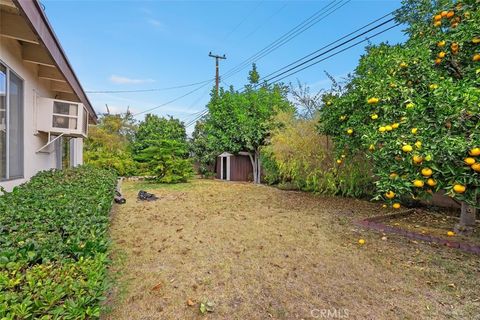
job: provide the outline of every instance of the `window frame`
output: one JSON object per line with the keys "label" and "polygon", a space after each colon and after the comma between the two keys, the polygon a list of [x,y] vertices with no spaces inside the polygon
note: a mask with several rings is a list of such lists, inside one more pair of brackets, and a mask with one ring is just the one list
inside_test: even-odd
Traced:
{"label": "window frame", "polygon": [[[4,66],[6,70],[6,77],[5,92],[6,98],[5,121],[5,134],[6,138],[5,145],[5,177],[0,177],[0,182],[7,181],[11,181],[15,180],[24,179],[25,175],[25,154],[24,150],[25,140],[25,95],[25,80],[6,63],[0,59],[0,64]],[[22,95],[21,93],[22,103],[20,110],[23,124],[22,129],[22,138],[18,145],[22,150],[21,155],[21,168],[22,174],[15,176],[10,176],[10,108],[10,74],[12,73],[21,81],[22,87]]]}

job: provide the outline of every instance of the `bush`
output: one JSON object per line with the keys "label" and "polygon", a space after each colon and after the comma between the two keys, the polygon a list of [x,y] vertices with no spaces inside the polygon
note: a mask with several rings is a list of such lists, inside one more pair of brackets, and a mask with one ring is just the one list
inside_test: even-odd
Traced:
{"label": "bush", "polygon": [[0,318],[15,319],[60,318],[64,319],[83,318],[98,318],[102,297],[106,289],[106,275],[108,240],[107,231],[111,206],[116,183],[116,176],[108,171],[85,166],[61,171],[47,171],[39,173],[27,183],[0,197],[0,253]]}
{"label": "bush", "polygon": [[270,184],[278,184],[284,188],[301,190],[320,193],[355,197],[366,196],[372,188],[372,180],[369,166],[362,155],[347,161],[341,160],[337,163],[333,156],[331,138],[317,134],[317,119],[300,119],[295,117],[293,113],[282,113],[277,116],[277,120],[281,125],[271,133],[270,145],[262,149],[262,165],[264,169],[265,181]]}
{"label": "bush", "polygon": [[151,140],[149,146],[139,152],[135,159],[136,160],[141,163],[140,169],[142,173],[149,176],[153,176],[153,180],[162,183],[172,183],[187,182],[187,180],[193,176],[193,166],[191,160],[187,158],[188,154],[187,144],[186,143],[174,140]]}

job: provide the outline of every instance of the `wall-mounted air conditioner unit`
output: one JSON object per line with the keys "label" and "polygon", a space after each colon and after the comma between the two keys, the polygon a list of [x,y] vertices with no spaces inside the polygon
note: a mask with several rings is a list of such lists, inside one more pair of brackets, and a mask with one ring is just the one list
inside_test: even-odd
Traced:
{"label": "wall-mounted air conditioner unit", "polygon": [[39,97],[37,100],[37,130],[54,135],[59,135],[75,137],[86,137],[88,128],[88,112],[82,103],[62,100]]}

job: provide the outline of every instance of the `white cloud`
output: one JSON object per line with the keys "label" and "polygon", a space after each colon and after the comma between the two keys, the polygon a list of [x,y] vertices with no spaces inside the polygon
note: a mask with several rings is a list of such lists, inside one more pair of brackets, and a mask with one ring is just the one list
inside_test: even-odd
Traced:
{"label": "white cloud", "polygon": [[137,84],[150,83],[156,81],[152,79],[137,79],[125,77],[124,76],[112,75],[111,77],[110,75],[110,80],[112,83],[119,84]]}

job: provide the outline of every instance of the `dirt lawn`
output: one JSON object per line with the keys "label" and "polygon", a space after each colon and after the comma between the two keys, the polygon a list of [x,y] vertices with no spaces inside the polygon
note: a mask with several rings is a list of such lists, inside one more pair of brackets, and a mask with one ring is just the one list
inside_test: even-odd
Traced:
{"label": "dirt lawn", "polygon": [[[122,188],[128,204],[114,206],[111,233],[114,244],[114,265],[111,272],[117,279],[117,286],[109,300],[109,310],[102,318],[107,319],[322,319],[328,318],[362,319],[480,319],[480,256],[387,235],[388,239],[382,240],[382,235],[355,227],[353,221],[362,217],[377,215],[381,212],[379,205],[359,200],[318,196],[306,193],[283,191],[270,187],[206,180],[195,180],[191,183],[176,185],[156,185],[143,182],[124,182]],[[137,202],[136,195],[140,189],[156,194],[160,199],[153,202]],[[200,302],[213,304],[213,312],[200,313]],[[367,243],[362,246],[357,243],[361,237]]]}

